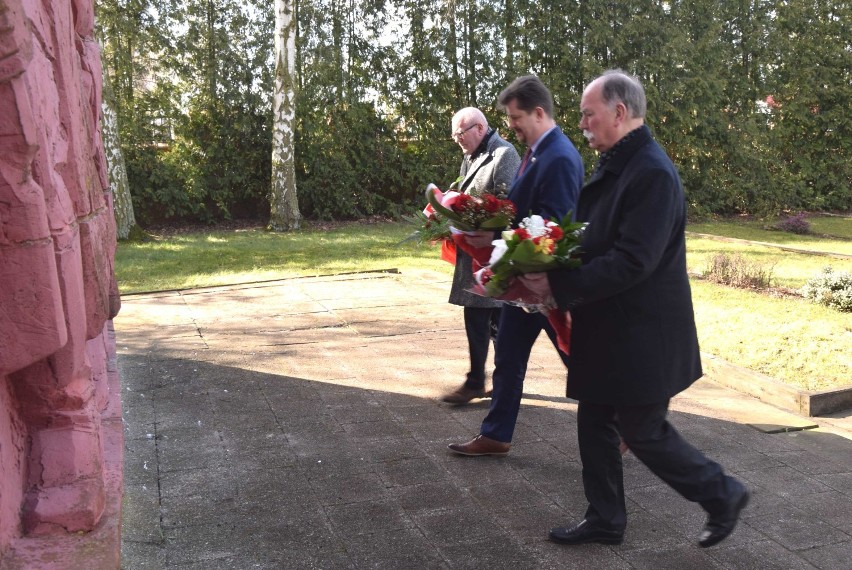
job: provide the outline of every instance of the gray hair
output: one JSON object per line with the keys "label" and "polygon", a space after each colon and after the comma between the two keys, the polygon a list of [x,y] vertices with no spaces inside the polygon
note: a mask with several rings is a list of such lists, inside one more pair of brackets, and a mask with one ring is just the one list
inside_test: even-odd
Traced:
{"label": "gray hair", "polygon": [[631,118],[639,118],[644,119],[647,111],[647,103],[644,89],[638,78],[618,69],[613,69],[605,72],[600,76],[602,99],[608,106],[613,106],[620,102],[624,104],[629,112]]}

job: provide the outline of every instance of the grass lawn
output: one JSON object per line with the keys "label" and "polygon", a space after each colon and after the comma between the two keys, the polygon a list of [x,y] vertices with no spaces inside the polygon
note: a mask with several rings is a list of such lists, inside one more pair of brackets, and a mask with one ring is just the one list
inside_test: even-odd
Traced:
{"label": "grass lawn", "polygon": [[397,245],[411,230],[407,225],[393,223],[371,224],[343,224],[333,230],[306,229],[293,233],[276,233],[255,229],[185,233],[141,243],[119,242],[116,264],[120,292],[124,293],[191,288],[204,286],[268,280],[286,277],[307,276],[394,268],[401,269],[430,269],[452,273],[452,267],[438,257],[438,250],[429,246],[419,246],[409,243]]}
{"label": "grass lawn", "polygon": [[[714,256],[721,253],[731,256],[739,255],[768,268],[772,268],[772,276],[771,283],[773,287],[800,288],[810,278],[820,273],[824,267],[830,266],[837,271],[846,271],[852,273],[852,251],[849,258],[843,258],[803,254],[760,245],[727,242],[687,235],[687,261],[689,272],[703,274]],[[823,244],[814,244],[819,247],[813,251],[825,251]]]}
{"label": "grass lawn", "polygon": [[852,216],[812,216],[808,218],[813,234],[800,235],[771,229],[777,220],[763,221],[748,220],[738,221],[717,221],[702,223],[689,224],[686,231],[776,244],[784,246],[829,253],[852,255]]}
{"label": "grass lawn", "polygon": [[[434,270],[450,275],[453,267],[439,259],[437,248],[400,242],[411,230],[411,226],[391,222],[370,224],[364,222],[278,234],[255,229],[183,233],[139,243],[120,242],[116,258],[116,272],[121,293],[179,289],[293,277],[396,268],[402,271]],[[702,350],[804,389],[819,390],[852,385],[852,314],[833,310],[793,297],[772,297],[767,294],[725,287],[693,278],[693,296]],[[689,236],[687,243],[689,271],[701,274],[714,253],[738,254],[773,266],[773,286],[797,288],[827,265],[852,273],[852,260],[793,253],[770,248]],[[791,245],[799,236],[726,223],[691,225],[689,231]],[[845,241],[803,236],[809,240],[807,249],[830,251]]]}
{"label": "grass lawn", "polygon": [[814,233],[828,235],[852,240],[852,214],[846,215],[834,215],[830,216],[824,215],[817,215],[809,217],[808,220]]}
{"label": "grass lawn", "polygon": [[758,292],[717,285],[706,281],[693,279],[692,284],[694,306],[701,349],[743,367],[760,372],[791,385],[807,390],[826,390],[852,384],[852,313],[844,313],[798,298],[774,297]]}

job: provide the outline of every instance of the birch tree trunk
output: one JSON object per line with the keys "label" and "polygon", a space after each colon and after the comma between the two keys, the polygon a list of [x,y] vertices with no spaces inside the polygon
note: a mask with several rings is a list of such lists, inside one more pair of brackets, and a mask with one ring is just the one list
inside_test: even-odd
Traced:
{"label": "birch tree trunk", "polygon": [[121,240],[128,239],[132,230],[136,225],[135,215],[128,182],[126,166],[119,142],[119,137],[117,117],[114,107],[115,102],[113,93],[105,73],[104,75],[103,86],[101,130],[109,177],[109,185],[113,198],[113,206],[116,223],[117,238]]}
{"label": "birch tree trunk", "polygon": [[295,48],[296,20],[294,16],[294,0],[275,0],[276,17],[275,32],[275,77],[273,109],[272,175],[270,230],[277,231],[286,231],[299,229],[301,215],[299,211],[296,188],[294,156],[295,86]]}

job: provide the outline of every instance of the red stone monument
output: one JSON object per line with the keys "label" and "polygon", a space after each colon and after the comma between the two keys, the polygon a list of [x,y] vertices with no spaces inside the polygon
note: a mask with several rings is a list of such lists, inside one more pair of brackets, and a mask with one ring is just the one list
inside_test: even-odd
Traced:
{"label": "red stone monument", "polygon": [[[101,66],[99,48],[93,37],[93,0],[0,0],[0,568],[89,568],[118,567],[119,525],[123,446],[118,383],[111,323],[120,306],[113,268],[116,236],[99,123],[101,104]],[[88,541],[98,545],[99,551],[79,547]],[[88,563],[78,558],[85,549]]]}

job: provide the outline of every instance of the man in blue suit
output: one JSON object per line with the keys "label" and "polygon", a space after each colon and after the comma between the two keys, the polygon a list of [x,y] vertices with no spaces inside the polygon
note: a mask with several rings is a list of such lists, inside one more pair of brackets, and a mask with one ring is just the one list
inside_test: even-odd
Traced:
{"label": "man in blue suit", "polygon": [[[507,113],[507,123],[519,141],[528,146],[508,195],[517,207],[517,215],[512,224],[515,228],[524,218],[534,214],[556,221],[560,220],[573,209],[583,183],[584,170],[582,160],[576,148],[554,122],[552,97],[546,86],[536,76],[521,76],[514,81],[498,96],[498,103]],[[492,455],[501,456],[508,455],[522,396],[523,384],[531,349],[543,329],[556,347],[556,334],[542,313],[528,313],[517,306],[503,306],[495,349],[495,369],[493,375],[493,391],[490,411],[481,426],[480,434],[469,442],[449,445],[449,449],[458,454],[472,456]],[[486,245],[494,238],[492,234],[483,237]],[[567,367],[567,355],[559,353]],[[483,244],[470,244],[479,247]]]}

